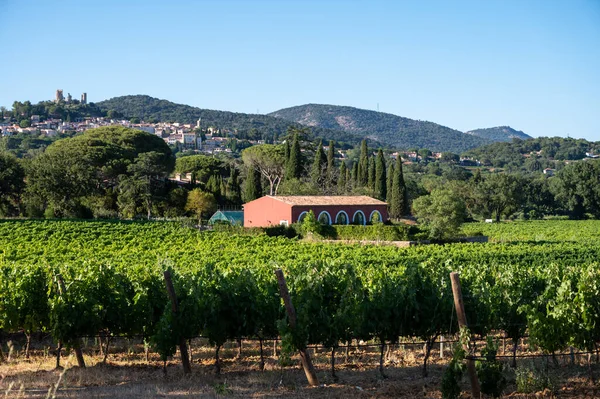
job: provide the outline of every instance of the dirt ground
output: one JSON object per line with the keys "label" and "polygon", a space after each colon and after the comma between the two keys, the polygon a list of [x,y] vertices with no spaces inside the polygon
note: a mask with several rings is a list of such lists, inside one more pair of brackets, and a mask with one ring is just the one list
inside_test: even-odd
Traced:
{"label": "dirt ground", "polygon": [[[443,371],[450,358],[449,350],[441,360],[439,349],[433,350],[427,378],[422,376],[423,351],[419,345],[393,346],[387,356],[385,366],[386,379],[381,377],[378,370],[378,353],[376,347],[351,347],[346,360],[345,348],[340,348],[336,353],[336,370],[339,380],[335,383],[330,373],[329,350],[311,350],[318,373],[320,387],[308,387],[298,359],[293,357],[289,366],[282,367],[273,353],[272,341],[265,347],[266,363],[264,371],[260,371],[257,343],[244,341],[242,357],[238,360],[236,342],[229,343],[222,351],[222,374],[215,376],[214,349],[201,340],[192,341],[192,374],[184,375],[177,355],[167,363],[166,374],[158,355],[151,353],[147,363],[142,344],[121,339],[112,348],[106,364],[102,364],[102,357],[93,341],[87,342],[84,349],[86,369],[76,367],[74,355],[63,350],[62,369],[55,369],[55,351],[48,346],[40,346],[34,349],[29,359],[25,359],[22,348],[14,349],[10,360],[0,365],[0,398],[174,398],[179,397],[224,398],[441,398],[440,388]],[[588,366],[583,357],[572,364],[569,357],[559,358],[558,364],[550,363],[548,373],[552,388],[530,394],[516,393],[515,371],[506,365],[505,374],[509,382],[504,397],[517,398],[600,398],[600,384],[590,382]],[[544,368],[544,361],[540,359],[536,365],[529,359],[519,359],[519,366]],[[464,399],[471,396],[466,376],[462,383]],[[600,376],[600,367],[595,363],[593,371]]]}

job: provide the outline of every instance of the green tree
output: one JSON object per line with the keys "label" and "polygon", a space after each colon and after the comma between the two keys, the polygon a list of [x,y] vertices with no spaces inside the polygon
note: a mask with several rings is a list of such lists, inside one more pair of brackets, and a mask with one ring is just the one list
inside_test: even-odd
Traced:
{"label": "green tree", "polygon": [[429,231],[430,238],[434,239],[438,239],[455,237],[458,233],[461,225],[464,221],[466,216],[466,210],[464,202],[450,190],[442,189],[434,189],[431,194],[417,198],[413,203],[413,212],[417,218]]}
{"label": "green tree", "polygon": [[334,145],[334,141],[330,139],[327,155],[327,176],[326,180],[329,185],[333,185],[335,180],[335,169],[334,171],[335,165],[335,158],[334,156],[335,152]]}
{"label": "green tree", "polygon": [[359,170],[359,166],[357,162],[353,162],[352,164],[351,177],[351,184],[352,188],[354,188],[359,187],[360,183]]}
{"label": "green tree", "polygon": [[[394,162],[390,161],[388,165],[386,176],[386,195],[385,199],[388,204],[391,204],[391,199],[393,182],[394,170]],[[398,158],[400,158],[400,155],[398,155]]]}
{"label": "green tree", "polygon": [[198,219],[198,224],[200,225],[203,216],[206,217],[215,212],[216,208],[216,201],[213,195],[196,188],[189,192],[188,195],[186,204],[185,209],[195,215]]}
{"label": "green tree", "polygon": [[392,181],[392,187],[390,209],[390,216],[393,218],[399,218],[407,213],[408,208],[406,188],[403,176],[402,163],[400,158],[396,160]]}
{"label": "green tree", "polygon": [[129,170],[128,166],[134,163],[140,154],[153,152],[152,159],[156,167],[168,174],[173,170],[174,158],[167,144],[161,139],[149,133],[117,126],[111,126],[88,130],[82,135],[56,141],[47,148],[45,152],[31,161],[27,166],[28,184],[26,191],[29,199],[47,204],[56,216],[85,216],[80,213],[90,198],[113,197],[111,202],[116,202],[117,188],[124,175],[131,176],[133,169]]}
{"label": "green tree", "polygon": [[25,172],[17,159],[13,156],[6,153],[0,152],[0,214],[6,216],[18,214],[20,199],[21,194],[25,187],[24,179],[25,177]]}
{"label": "green tree", "polygon": [[135,212],[138,202],[146,212],[147,218],[151,219],[152,209],[157,201],[164,199],[165,193],[165,184],[169,171],[164,163],[161,162],[162,154],[155,152],[140,153],[133,163],[127,167],[128,176],[123,177],[119,184],[119,205]]}
{"label": "green tree", "polygon": [[443,162],[457,164],[459,163],[460,159],[459,155],[451,152],[443,152],[442,151],[440,160]]}
{"label": "green tree", "polygon": [[27,128],[31,126],[31,122],[27,119],[24,119],[19,122],[19,126],[22,128]]}
{"label": "green tree", "polygon": [[375,160],[374,156],[369,158],[368,179],[368,187],[371,192],[374,192],[375,181],[376,169]]}
{"label": "green tree", "polygon": [[299,140],[298,133],[294,133],[292,145],[290,149],[289,157],[286,164],[285,173],[286,178],[293,179],[297,179],[301,177],[303,168],[302,163],[302,157],[300,144]]}
{"label": "green tree", "polygon": [[269,183],[270,187],[269,191],[270,195],[276,195],[278,187],[283,177],[285,168],[284,150],[281,145],[266,144],[258,145],[245,149],[242,153],[242,158],[247,167],[254,167],[262,176],[266,178]]}
{"label": "green tree", "polygon": [[576,218],[582,218],[587,213],[593,214],[596,218],[600,218],[600,161],[573,162],[560,171],[554,180],[552,187],[557,200]]}
{"label": "green tree", "polygon": [[216,175],[225,175],[227,169],[222,161],[211,156],[203,155],[191,155],[177,158],[175,166],[175,172],[183,174],[192,173],[192,182],[198,184],[202,187],[207,184],[210,177]]}
{"label": "green tree", "polygon": [[479,211],[486,216],[494,216],[498,223],[503,215],[507,216],[514,212],[520,207],[522,198],[522,188],[524,184],[523,180],[519,175],[503,174],[495,174],[487,176],[475,189],[476,205]]}
{"label": "green tree", "polygon": [[243,198],[245,202],[249,202],[261,197],[262,196],[262,192],[261,177],[254,167],[247,167],[247,175],[244,184]]}
{"label": "green tree", "polygon": [[379,148],[375,163],[375,182],[374,187],[375,197],[385,202],[387,196],[386,177],[386,169],[385,160],[382,149]]}
{"label": "green tree", "polygon": [[338,183],[338,192],[339,194],[343,194],[346,192],[347,188],[347,182],[346,178],[347,174],[347,168],[345,162],[342,160],[340,167]]}
{"label": "green tree", "polygon": [[241,199],[241,189],[239,181],[239,173],[236,167],[232,164],[230,167],[230,173],[229,177],[227,181],[227,197],[229,201],[233,204],[241,204],[242,200]]}
{"label": "green tree", "polygon": [[321,187],[324,181],[324,173],[326,172],[326,168],[327,162],[325,154],[323,150],[323,146],[322,141],[318,142],[313,163],[311,170],[311,180],[316,187]]}
{"label": "green tree", "polygon": [[369,159],[368,148],[366,140],[362,140],[361,145],[359,161],[358,166],[358,185],[362,186],[366,186],[368,182],[368,177]]}

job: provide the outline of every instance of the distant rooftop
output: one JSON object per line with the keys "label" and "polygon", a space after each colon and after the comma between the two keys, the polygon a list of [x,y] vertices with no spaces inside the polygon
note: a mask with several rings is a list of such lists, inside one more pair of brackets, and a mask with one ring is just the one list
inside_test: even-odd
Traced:
{"label": "distant rooftop", "polygon": [[368,196],[268,196],[270,197],[290,205],[307,206],[332,205],[385,205],[387,203]]}

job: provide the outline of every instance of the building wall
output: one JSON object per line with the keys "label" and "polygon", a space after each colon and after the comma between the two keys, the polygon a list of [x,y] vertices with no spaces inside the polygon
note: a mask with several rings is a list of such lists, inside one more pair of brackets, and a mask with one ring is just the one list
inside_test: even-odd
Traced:
{"label": "building wall", "polygon": [[290,224],[298,222],[300,215],[304,212],[313,211],[316,217],[319,217],[320,213],[324,211],[328,212],[331,218],[332,223],[335,223],[336,217],[340,211],[344,211],[348,216],[349,223],[352,223],[354,215],[358,210],[364,213],[366,222],[369,222],[372,212],[376,210],[380,212],[383,221],[388,220],[387,205],[364,205],[342,206],[338,205],[316,206],[292,206],[272,198],[266,196],[250,202],[244,205],[244,227],[263,227],[281,224],[282,221],[286,221]]}
{"label": "building wall", "polygon": [[265,196],[256,200],[249,202],[244,205],[244,227],[263,227],[275,225],[279,225],[284,220],[290,224],[294,222],[292,219],[292,210],[291,206],[280,201]]}
{"label": "building wall", "polygon": [[326,206],[294,206],[292,209],[292,214],[291,218],[293,223],[297,222],[302,213],[312,210],[316,217],[318,218],[321,212],[325,211],[329,213],[333,224],[335,224],[336,216],[340,211],[344,211],[348,215],[349,223],[351,224],[355,214],[358,210],[364,213],[367,223],[370,219],[371,213],[376,210],[379,211],[382,217],[382,221],[388,220],[387,205],[354,205],[350,206],[332,205],[328,205]]}

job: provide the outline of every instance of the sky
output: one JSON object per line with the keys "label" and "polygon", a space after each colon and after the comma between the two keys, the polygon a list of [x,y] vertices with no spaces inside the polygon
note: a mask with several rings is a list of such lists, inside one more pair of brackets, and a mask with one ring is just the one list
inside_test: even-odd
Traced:
{"label": "sky", "polygon": [[533,136],[566,136],[600,141],[600,0],[519,0],[437,1],[235,0],[207,1],[101,0],[72,1],[0,0],[0,105],[10,108],[14,100],[35,102],[52,99],[57,88],[78,98],[87,91],[89,101],[96,102],[121,95],[142,94],[203,108],[250,113],[268,113],[287,107],[309,103],[344,105],[386,112],[414,119],[428,120],[463,131],[479,128],[507,125]]}

